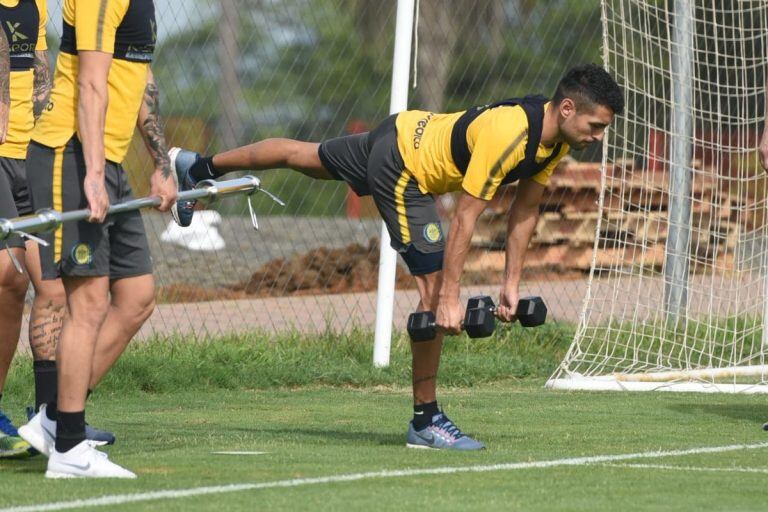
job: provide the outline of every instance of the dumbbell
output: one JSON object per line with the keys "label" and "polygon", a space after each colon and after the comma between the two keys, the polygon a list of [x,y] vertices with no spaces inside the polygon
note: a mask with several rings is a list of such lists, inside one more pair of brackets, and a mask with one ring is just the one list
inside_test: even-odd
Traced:
{"label": "dumbbell", "polygon": [[[489,336],[493,331],[496,308],[492,300],[489,296],[476,296],[470,298],[468,302],[465,318],[465,324],[472,325],[474,329],[489,333],[484,336],[474,336],[481,337]],[[547,308],[542,298],[537,296],[530,296],[519,299],[516,311],[516,316],[520,323],[524,327],[533,327],[541,325],[545,322],[547,313]]]}
{"label": "dumbbell", "polygon": [[[466,331],[470,338],[479,338],[491,336],[495,329],[495,315],[496,307],[492,299],[488,296],[476,296],[469,299],[462,328]],[[407,330],[411,339],[415,342],[428,341],[434,339],[437,333],[435,322],[435,315],[430,311],[411,313],[408,320]],[[515,313],[524,327],[531,327],[543,324],[546,318],[547,310],[546,306],[540,297],[527,297],[520,299]]]}
{"label": "dumbbell", "polygon": [[[493,333],[495,326],[495,320],[493,314],[493,305],[489,308],[485,307],[479,308],[467,309],[462,327],[467,333],[470,338],[475,338],[488,337]],[[435,338],[437,334],[437,330],[435,322],[435,314],[430,311],[419,311],[411,314],[408,319],[407,330],[412,341],[417,342],[429,341]]]}

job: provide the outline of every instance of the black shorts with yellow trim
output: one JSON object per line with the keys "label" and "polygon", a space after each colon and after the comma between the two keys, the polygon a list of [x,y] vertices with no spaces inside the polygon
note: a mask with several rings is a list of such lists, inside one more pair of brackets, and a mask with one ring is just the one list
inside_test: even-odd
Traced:
{"label": "black shorts with yellow trim", "polygon": [[[51,232],[43,234],[42,238],[49,243],[48,247],[40,247],[41,264],[44,279],[55,279],[63,276],[76,277],[94,277],[107,276],[112,280],[152,273],[152,264],[143,221],[139,210],[109,217],[102,225],[84,221],[68,223]],[[86,170],[81,143],[75,136],[62,147],[51,148],[32,141],[29,146],[27,158],[28,181],[34,209],[51,208],[61,211],[70,211],[89,207],[83,187]],[[121,165],[107,161],[105,168],[105,183],[111,205],[133,199],[133,194],[125,172]]]}
{"label": "black shorts with yellow trim", "polygon": [[339,180],[346,181],[359,196],[371,195],[387,227],[391,240],[391,245],[404,259],[412,275],[423,275],[442,270],[445,239],[434,198],[431,194],[422,193],[414,177],[406,168],[397,144],[396,115],[392,115],[371,132],[332,139],[321,144],[319,148],[319,156],[325,168]]}
{"label": "black shorts with yellow trim", "polygon": [[[27,183],[25,160],[7,157],[0,157],[0,218],[9,219],[33,213]],[[14,235],[2,242],[6,247],[25,248],[25,242],[19,235]]]}

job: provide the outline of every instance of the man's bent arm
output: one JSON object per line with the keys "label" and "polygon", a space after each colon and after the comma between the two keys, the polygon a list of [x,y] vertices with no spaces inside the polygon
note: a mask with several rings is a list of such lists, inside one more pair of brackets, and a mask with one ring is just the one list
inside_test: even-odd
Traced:
{"label": "man's bent arm", "polygon": [[517,189],[516,197],[511,206],[508,221],[506,244],[506,257],[505,270],[499,312],[501,318],[508,321],[513,319],[518,298],[518,292],[526,251],[535,230],[539,215],[539,207],[546,187],[532,180],[528,179],[520,182]]}

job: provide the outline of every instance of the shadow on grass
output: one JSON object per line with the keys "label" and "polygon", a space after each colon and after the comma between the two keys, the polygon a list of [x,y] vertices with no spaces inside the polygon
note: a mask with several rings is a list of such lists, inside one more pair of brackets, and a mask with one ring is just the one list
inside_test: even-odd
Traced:
{"label": "shadow on grass", "polygon": [[263,427],[254,429],[240,428],[230,429],[241,432],[258,433],[266,433],[281,437],[299,437],[317,439],[321,439],[326,442],[341,443],[361,443],[380,446],[400,446],[405,444],[405,430],[401,434],[394,434],[378,432],[362,432],[316,428],[280,428]]}
{"label": "shadow on grass", "polygon": [[753,404],[680,404],[670,405],[668,408],[673,411],[694,415],[709,414],[751,423],[759,426],[768,421],[768,407],[764,400],[755,400]]}

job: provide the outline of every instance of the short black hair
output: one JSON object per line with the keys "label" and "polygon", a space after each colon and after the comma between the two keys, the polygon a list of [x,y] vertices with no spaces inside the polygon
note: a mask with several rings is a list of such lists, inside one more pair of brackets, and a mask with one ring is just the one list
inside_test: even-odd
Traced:
{"label": "short black hair", "polygon": [[601,66],[594,64],[586,64],[570,68],[559,82],[552,100],[554,104],[558,105],[566,98],[572,98],[577,105],[585,103],[602,105],[608,107],[617,115],[623,114],[624,98],[621,88],[606,70]]}

